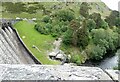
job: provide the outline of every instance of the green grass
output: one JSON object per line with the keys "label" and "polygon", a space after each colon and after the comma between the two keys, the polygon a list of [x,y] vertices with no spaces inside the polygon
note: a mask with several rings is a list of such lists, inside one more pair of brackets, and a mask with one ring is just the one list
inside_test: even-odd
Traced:
{"label": "green grass", "polygon": [[[62,3],[58,2],[60,3],[55,2],[54,3],[52,2],[40,2],[42,3],[38,3],[44,5],[46,9],[47,10],[51,11],[53,13],[58,12],[58,11],[62,9],[55,9],[56,10],[52,9],[51,10],[51,6],[55,5],[59,5],[60,4],[60,6],[64,7],[62,8],[63,10],[67,10],[71,9],[74,10],[76,18],[77,17],[79,17],[79,13],[80,5],[82,3],[76,4],[78,3],[70,4],[67,6],[65,6],[65,3]],[[17,13],[8,13],[5,9],[3,5],[3,9],[2,16],[4,18],[11,18],[15,19],[17,17],[23,18],[27,18],[31,19],[32,18],[37,18],[38,20],[42,18],[43,14],[42,10],[40,9],[37,10],[37,13],[31,14],[23,12],[21,13],[15,14]],[[97,3],[90,6],[92,7],[92,8],[89,13],[92,14],[90,13],[96,12],[101,14],[103,18],[104,18],[110,14],[110,10],[106,8],[106,5],[104,3],[100,2],[95,2]],[[100,7],[100,10],[96,9],[96,4]],[[28,6],[26,7],[31,6],[29,5],[25,5]],[[31,5],[32,6],[33,6],[35,5]]]}
{"label": "green grass", "polygon": [[30,18],[28,19],[37,18],[38,20],[42,17],[42,13],[41,12],[33,14],[25,13],[25,12],[18,14],[13,13],[3,12],[2,15],[3,18],[10,18],[15,19],[16,17],[23,18]]}
{"label": "green grass", "polygon": [[[51,60],[48,58],[47,52],[50,51],[51,51],[52,47],[53,49],[53,45],[52,45],[54,40],[55,40],[52,36],[48,35],[42,35],[34,29],[34,25],[35,25],[34,23],[30,23],[26,21],[19,21],[21,22],[17,22],[14,26],[17,30],[20,36],[29,49],[35,56],[38,60],[41,60],[39,61],[43,64],[60,64],[60,62]],[[40,52],[37,50],[31,47],[34,45],[37,46],[40,50],[42,52]],[[25,36],[25,38],[22,37]]]}

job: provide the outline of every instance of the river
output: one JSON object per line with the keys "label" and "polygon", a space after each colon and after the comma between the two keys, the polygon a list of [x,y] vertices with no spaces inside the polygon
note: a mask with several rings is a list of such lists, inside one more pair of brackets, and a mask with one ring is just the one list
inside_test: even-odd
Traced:
{"label": "river", "polygon": [[105,58],[100,62],[96,64],[96,66],[101,68],[104,69],[112,69],[117,66],[118,66],[119,55],[118,57],[119,54],[120,56],[120,49],[118,49],[116,53],[109,54],[111,55]]}
{"label": "river", "polygon": [[82,65],[84,66],[88,66],[99,67],[103,69],[112,69],[117,66],[118,66],[118,62],[120,54],[120,49],[118,49],[117,52],[105,54],[109,56],[104,57],[101,61],[87,61],[87,62]]}

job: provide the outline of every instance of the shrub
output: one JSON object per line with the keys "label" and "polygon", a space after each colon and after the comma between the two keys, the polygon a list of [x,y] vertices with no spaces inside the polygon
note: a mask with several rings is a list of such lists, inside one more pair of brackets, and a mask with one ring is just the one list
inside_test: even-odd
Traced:
{"label": "shrub", "polygon": [[90,32],[91,30],[96,28],[96,24],[94,20],[93,19],[89,19],[88,21],[87,19],[87,27],[89,30]]}
{"label": "shrub", "polygon": [[102,50],[102,46],[101,48],[98,44],[97,46],[95,46],[91,49],[90,58],[93,59],[98,60],[102,59],[105,51],[104,50],[103,48]]}
{"label": "shrub", "polygon": [[70,62],[75,63],[78,65],[82,64],[81,63],[81,60],[80,55],[72,55],[70,61]]}
{"label": "shrub", "polygon": [[74,19],[75,18],[74,14],[70,11],[66,10],[62,10],[60,11],[57,13],[56,13],[59,20],[62,21],[70,21]]}
{"label": "shrub", "polygon": [[72,37],[73,31],[69,29],[65,32],[65,33],[63,37],[63,43],[67,45],[71,44],[72,42]]}
{"label": "shrub", "polygon": [[50,22],[50,17],[46,15],[46,16],[43,17],[42,21],[46,23]]}
{"label": "shrub", "polygon": [[45,26],[45,27],[48,31],[50,34],[52,30],[52,25],[49,23],[48,22]]}
{"label": "shrub", "polygon": [[58,37],[58,35],[59,34],[55,33],[50,34],[53,36],[51,37]]}
{"label": "shrub", "polygon": [[68,27],[69,26],[62,26],[61,29],[62,32],[66,32]]}
{"label": "shrub", "polygon": [[89,11],[91,8],[87,2],[83,2],[80,6],[80,15],[81,15],[86,18],[89,16]]}

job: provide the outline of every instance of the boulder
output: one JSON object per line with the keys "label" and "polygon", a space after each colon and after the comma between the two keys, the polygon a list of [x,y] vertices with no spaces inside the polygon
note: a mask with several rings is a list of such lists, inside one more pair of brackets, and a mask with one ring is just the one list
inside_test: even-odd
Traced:
{"label": "boulder", "polygon": [[56,60],[57,59],[63,60],[64,59],[64,55],[63,54],[59,54],[56,56]]}
{"label": "boulder", "polygon": [[56,53],[54,52],[52,52],[48,55],[51,57],[56,57]]}

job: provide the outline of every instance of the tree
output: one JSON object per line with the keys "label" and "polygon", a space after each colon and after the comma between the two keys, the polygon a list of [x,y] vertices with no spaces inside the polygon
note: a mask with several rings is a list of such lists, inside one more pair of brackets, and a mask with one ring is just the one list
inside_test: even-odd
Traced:
{"label": "tree", "polygon": [[77,38],[78,36],[77,43],[78,47],[80,47],[84,49],[86,49],[84,48],[88,45],[89,41],[89,35],[87,31],[87,27],[86,20],[84,20],[82,25],[83,26],[79,28],[77,32]]}
{"label": "tree", "polygon": [[106,29],[109,27],[108,23],[103,20],[101,22],[101,28]]}
{"label": "tree", "polygon": [[63,39],[63,42],[66,44],[70,44],[77,47],[81,47],[82,49],[86,49],[84,48],[88,45],[89,41],[89,35],[87,29],[86,21],[83,21],[82,25],[80,28],[80,23],[76,20],[72,20],[70,23],[70,28],[69,26],[67,33],[66,31],[65,35]]}
{"label": "tree", "polygon": [[94,44],[96,45],[100,45],[101,47],[105,47],[107,51],[108,50],[115,50],[119,45],[118,46],[119,42],[118,43],[119,39],[119,34],[110,29],[105,30],[101,28],[99,29],[93,29],[91,32],[92,39]]}
{"label": "tree", "polygon": [[120,17],[118,17],[117,19],[116,17],[116,23],[115,21],[116,26],[120,28]]}
{"label": "tree", "polygon": [[68,29],[65,33],[63,37],[63,43],[67,45],[68,45],[72,44],[72,40],[73,36],[72,38],[73,32],[71,29]]}
{"label": "tree", "polygon": [[81,15],[86,18],[90,17],[89,16],[89,9],[91,9],[91,8],[87,2],[83,2],[80,7],[80,15]]}
{"label": "tree", "polygon": [[74,13],[68,10],[61,10],[57,13],[56,14],[57,16],[60,21],[70,21],[74,19],[75,18]]}
{"label": "tree", "polygon": [[98,60],[102,59],[105,51],[102,49],[103,48],[98,45],[96,46],[95,46],[91,49],[90,58],[94,60]]}
{"label": "tree", "polygon": [[93,19],[89,19],[88,21],[87,19],[87,27],[90,32],[91,30],[96,28],[96,24],[94,20]]}
{"label": "tree", "polygon": [[50,22],[50,17],[46,15],[46,16],[43,17],[42,21],[46,23]]}
{"label": "tree", "polygon": [[72,40],[72,44],[75,46],[77,46],[78,36],[77,35],[79,27],[80,29],[80,24],[77,20],[73,20],[70,22],[70,26],[73,31],[72,38],[73,36]]}
{"label": "tree", "polygon": [[49,34],[52,32],[52,24],[48,23],[45,25],[45,27]]}
{"label": "tree", "polygon": [[118,26],[120,23],[117,21],[120,21],[119,17],[120,19],[119,15],[120,17],[120,13],[117,11],[112,11],[110,15],[106,17],[105,21],[107,22],[110,27],[114,26]]}
{"label": "tree", "polygon": [[100,13],[92,13],[89,17],[89,18],[94,20],[96,24],[96,28],[100,28],[103,22],[103,19],[102,21]]}

